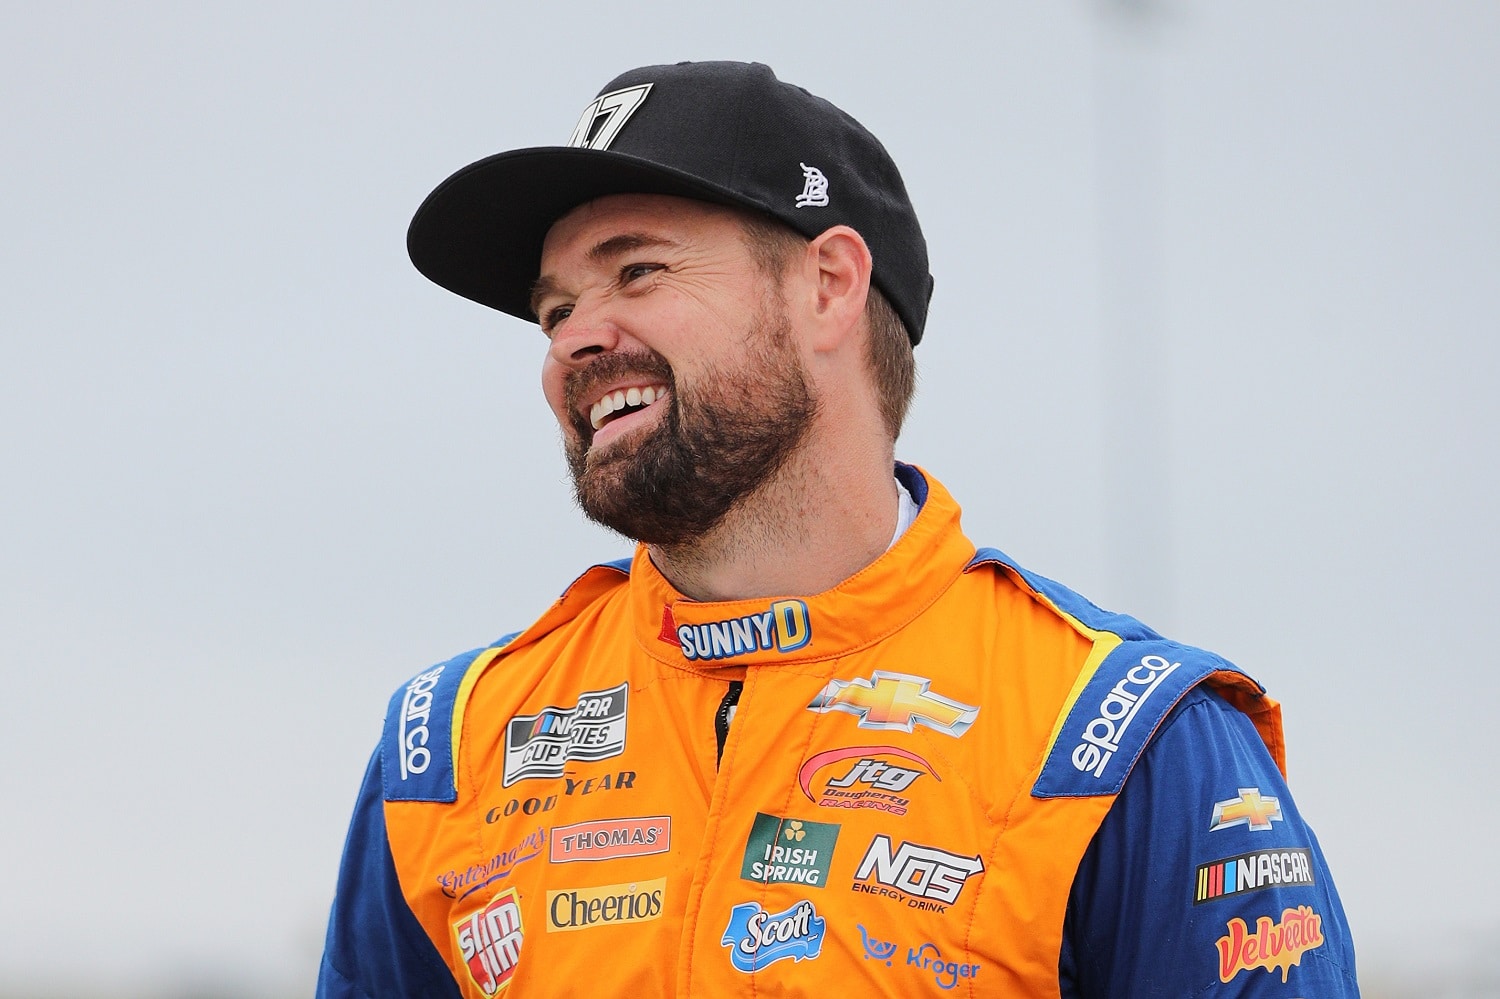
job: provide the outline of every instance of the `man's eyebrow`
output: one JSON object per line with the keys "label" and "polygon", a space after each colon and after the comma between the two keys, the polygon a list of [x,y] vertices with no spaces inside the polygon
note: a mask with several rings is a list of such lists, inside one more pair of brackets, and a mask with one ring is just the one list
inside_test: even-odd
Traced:
{"label": "man's eyebrow", "polygon": [[[637,250],[652,248],[675,248],[682,245],[672,240],[644,233],[624,233],[605,239],[589,249],[586,254],[587,260],[597,263]],[[537,315],[539,302],[545,297],[558,291],[558,284],[544,274],[533,283],[529,300],[532,313]]]}

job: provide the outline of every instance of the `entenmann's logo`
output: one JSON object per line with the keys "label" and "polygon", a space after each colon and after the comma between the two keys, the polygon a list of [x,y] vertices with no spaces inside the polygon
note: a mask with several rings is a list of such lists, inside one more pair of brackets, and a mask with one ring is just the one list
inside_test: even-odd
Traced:
{"label": "entenmann's logo", "polygon": [[547,707],[537,714],[514,716],[506,726],[503,787],[524,779],[561,777],[568,761],[599,761],[620,755],[625,749],[628,682],[613,688],[582,693],[573,707]]}
{"label": "entenmann's logo", "polygon": [[451,870],[436,878],[444,895],[450,898],[462,899],[493,882],[508,876],[516,866],[539,855],[547,841],[543,827],[539,826],[527,835],[517,845],[496,854],[481,864],[473,864],[463,871]]}
{"label": "entenmann's logo", "polygon": [[547,892],[548,932],[581,930],[601,925],[644,922],[661,918],[667,878],[654,880]]}
{"label": "entenmann's logo", "polygon": [[679,625],[675,634],[684,656],[689,660],[719,660],[761,651],[793,652],[806,646],[811,640],[810,618],[806,604],[802,600],[786,599],[773,602],[765,612],[699,625]]}
{"label": "entenmann's logo", "polygon": [[428,724],[432,703],[432,692],[444,670],[445,666],[439,666],[414,678],[406,687],[399,721],[400,763],[400,779],[404,781],[408,776],[425,772],[430,764],[431,756],[426,746],[429,738]]}
{"label": "entenmann's logo", "polygon": [[1079,744],[1074,749],[1071,757],[1074,767],[1099,779],[1112,758],[1131,723],[1151,695],[1181,663],[1171,663],[1159,655],[1145,655],[1139,663],[1125,674],[1102,700],[1095,712],[1095,716],[1085,727]]}

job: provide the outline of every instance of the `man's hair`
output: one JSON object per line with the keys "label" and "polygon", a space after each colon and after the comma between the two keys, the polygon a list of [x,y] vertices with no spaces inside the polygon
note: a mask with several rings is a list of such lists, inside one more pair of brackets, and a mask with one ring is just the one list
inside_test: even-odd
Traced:
{"label": "man's hair", "polygon": [[[886,297],[872,284],[869,290],[864,316],[868,329],[866,361],[877,391],[882,417],[891,440],[898,438],[915,391],[916,373],[914,354],[908,331]],[[741,210],[741,224],[752,258],[764,273],[779,281],[792,257],[806,249],[808,240],[792,229],[772,219]]]}

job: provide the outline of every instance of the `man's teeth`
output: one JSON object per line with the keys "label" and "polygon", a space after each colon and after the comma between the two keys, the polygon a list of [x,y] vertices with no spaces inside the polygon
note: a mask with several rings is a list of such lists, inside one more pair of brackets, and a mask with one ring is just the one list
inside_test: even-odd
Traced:
{"label": "man's teeth", "polygon": [[602,428],[610,415],[630,407],[643,407],[651,405],[666,394],[666,386],[649,386],[644,388],[634,387],[607,394],[591,407],[590,418],[593,429],[597,431]]}

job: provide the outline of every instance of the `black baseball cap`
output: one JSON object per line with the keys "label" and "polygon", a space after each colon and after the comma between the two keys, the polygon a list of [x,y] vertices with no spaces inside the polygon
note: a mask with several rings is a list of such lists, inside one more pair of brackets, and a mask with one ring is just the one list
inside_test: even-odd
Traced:
{"label": "black baseball cap", "polygon": [[847,113],[801,88],[779,81],[770,68],[759,63],[689,62],[631,70],[609,82],[583,113],[567,145],[520,149],[494,155],[466,166],[439,185],[418,208],[408,231],[408,252],[418,270],[441,287],[521,319],[535,320],[528,300],[539,271],[543,240],[554,223],[578,205],[609,194],[639,193],[674,195],[744,208],[770,216],[810,239],[835,225],[845,224],[862,234],[873,256],[873,280],[903,321],[914,345],[922,338],[932,286],[924,237],[898,170],[881,143]]}

